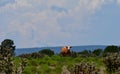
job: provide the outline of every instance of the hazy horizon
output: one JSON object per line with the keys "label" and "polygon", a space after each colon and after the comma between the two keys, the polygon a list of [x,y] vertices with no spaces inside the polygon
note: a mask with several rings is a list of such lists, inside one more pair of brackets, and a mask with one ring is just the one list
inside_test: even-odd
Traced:
{"label": "hazy horizon", "polygon": [[[35,47],[16,47],[16,49],[25,49],[28,48],[26,49],[31,48],[47,48],[51,47],[49,48],[54,47],[65,47],[63,45],[61,46],[47,46]],[[92,47],[97,46],[112,46],[110,45],[72,45],[74,46],[70,45],[73,47],[87,47],[91,46],[89,47],[94,46]],[[120,45],[113,45],[116,46],[120,46]]]}

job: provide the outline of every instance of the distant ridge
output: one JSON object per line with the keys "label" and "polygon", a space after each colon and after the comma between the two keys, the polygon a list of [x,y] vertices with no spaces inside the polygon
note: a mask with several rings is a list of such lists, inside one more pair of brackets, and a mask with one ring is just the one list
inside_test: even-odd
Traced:
{"label": "distant ridge", "polygon": [[[15,51],[16,55],[18,55],[28,53],[37,52],[43,49],[50,49],[54,51],[56,53],[60,53],[61,49],[61,47],[64,47],[62,46],[57,46],[53,47],[40,47],[26,48],[17,48]],[[107,46],[105,45],[85,45],[81,46],[72,46],[71,50],[74,51],[79,52],[85,50],[94,50],[100,48],[98,49],[103,49]]]}

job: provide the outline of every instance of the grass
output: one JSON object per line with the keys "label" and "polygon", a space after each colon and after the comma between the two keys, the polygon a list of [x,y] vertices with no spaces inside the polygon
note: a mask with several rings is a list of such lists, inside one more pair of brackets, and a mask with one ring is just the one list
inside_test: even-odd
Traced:
{"label": "grass", "polygon": [[[91,57],[86,58],[78,57],[74,58],[70,57],[62,57],[58,55],[54,55],[50,57],[48,56],[43,57],[45,58],[38,58],[36,59],[32,58],[26,59],[27,63],[27,65],[24,70],[24,73],[27,74],[47,74],[45,73],[50,74],[61,74],[62,68],[63,66],[67,66],[68,69],[70,69],[74,64],[82,62],[86,62],[93,63],[99,68],[102,66],[104,66],[104,65],[101,58]],[[15,63],[18,65],[21,61],[22,60],[18,57],[15,58]]]}

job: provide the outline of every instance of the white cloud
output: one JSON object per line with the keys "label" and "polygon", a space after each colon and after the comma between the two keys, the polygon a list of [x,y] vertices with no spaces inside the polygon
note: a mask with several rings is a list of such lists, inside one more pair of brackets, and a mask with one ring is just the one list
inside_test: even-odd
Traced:
{"label": "white cloud", "polygon": [[117,0],[117,3],[120,4],[120,0]]}
{"label": "white cloud", "polygon": [[[46,45],[46,44],[50,45],[54,44],[59,45],[66,44],[66,42],[70,40],[74,37],[72,33],[77,31],[86,30],[88,27],[82,21],[91,14],[101,7],[106,1],[104,0],[75,0],[77,1],[69,0],[59,0],[61,1],[53,0],[15,0],[15,2],[13,3],[9,3],[4,6],[0,8],[0,13],[2,13],[5,15],[11,15],[6,13],[13,13],[12,17],[5,17],[3,18],[7,18],[11,21],[6,24],[7,25],[9,26],[7,28],[9,32],[16,32],[20,34],[20,40],[18,39],[20,43],[19,43],[21,47],[36,46],[37,46],[40,44]],[[64,10],[68,11],[67,13],[63,12],[59,12],[59,9],[53,10],[50,8],[53,6],[57,6],[55,7],[66,9]],[[58,20],[59,19],[64,19],[66,20],[61,20],[59,23]],[[68,20],[68,21],[70,20],[71,23],[67,22],[69,23],[65,22]],[[61,22],[64,24],[62,26],[60,23]],[[2,18],[1,16],[0,18]],[[69,20],[68,19],[69,17]],[[26,43],[23,43],[24,42]]]}

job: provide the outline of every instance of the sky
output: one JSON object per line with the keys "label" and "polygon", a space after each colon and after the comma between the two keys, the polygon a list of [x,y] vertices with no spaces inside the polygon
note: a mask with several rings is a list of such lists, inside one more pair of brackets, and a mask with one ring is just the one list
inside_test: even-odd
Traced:
{"label": "sky", "polygon": [[73,46],[82,45],[120,45],[120,0],[0,0],[0,42],[1,42],[5,39],[10,39],[14,41],[14,45],[18,48],[37,47],[56,46],[64,46],[69,45]]}

